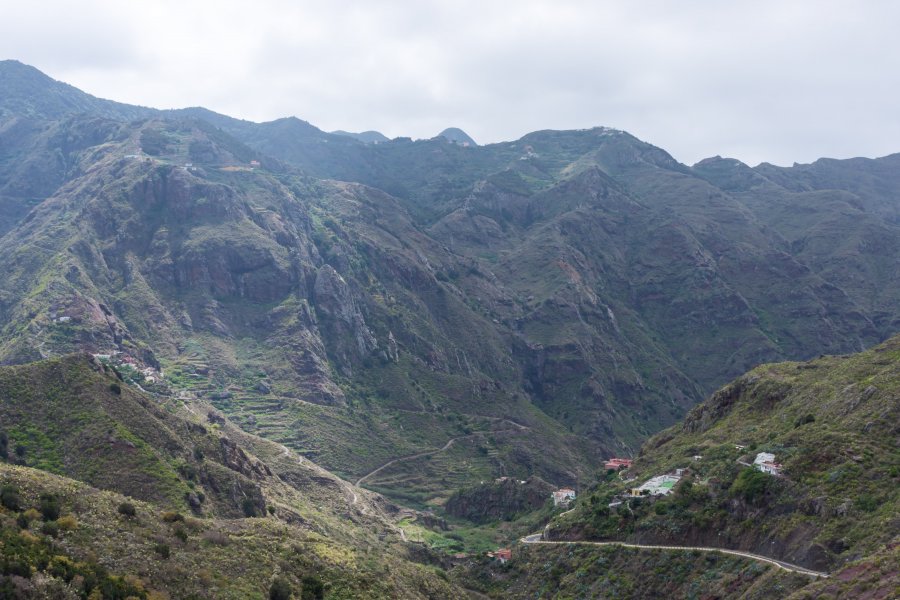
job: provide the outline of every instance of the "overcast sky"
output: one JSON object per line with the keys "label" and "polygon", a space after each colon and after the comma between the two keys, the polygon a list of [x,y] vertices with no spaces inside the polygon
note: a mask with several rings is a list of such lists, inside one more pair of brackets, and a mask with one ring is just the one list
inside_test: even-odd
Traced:
{"label": "overcast sky", "polygon": [[0,0],[0,58],[16,58],[96,96],[160,108],[203,106],[228,115],[260,121],[295,115],[325,130],[378,130],[389,136],[432,137],[447,126],[460,126],[480,143],[512,140],[537,129],[570,129],[603,125],[623,129],[665,149],[686,164],[717,153],[755,164],[765,161],[786,165],[822,157],[880,156],[900,151],[900,1],[751,1],[451,0],[367,1],[233,0],[62,0],[23,2]]}

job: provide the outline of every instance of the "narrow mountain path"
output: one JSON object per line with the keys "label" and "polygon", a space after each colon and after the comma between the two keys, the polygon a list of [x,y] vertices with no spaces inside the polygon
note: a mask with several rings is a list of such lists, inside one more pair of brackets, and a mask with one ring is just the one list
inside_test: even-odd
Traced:
{"label": "narrow mountain path", "polygon": [[794,572],[818,578],[828,578],[829,574],[812,570],[796,565],[768,557],[743,551],[720,548],[706,547],[635,544],[617,541],[549,541],[541,539],[543,533],[536,533],[524,537],[519,540],[525,544],[562,545],[618,546],[641,549],[680,551],[716,552],[738,556],[773,565],[790,572]]}
{"label": "narrow mountain path", "polygon": [[[290,448],[283,444],[279,444],[282,450],[282,451],[278,458],[284,458],[289,456],[291,452]],[[305,459],[300,453],[294,452],[296,461],[300,464],[304,464]]]}
{"label": "narrow mountain path", "polygon": [[452,438],[441,448],[429,450],[427,451],[390,460],[377,468],[358,479],[354,484],[359,487],[363,482],[385,469],[397,463],[439,453],[448,450],[457,440],[473,437],[479,434],[469,434],[462,436]]}
{"label": "narrow mountain path", "polygon": [[[341,478],[336,478],[340,485],[346,493],[348,497],[348,505],[352,507],[358,504],[360,513],[364,515],[368,515],[369,507],[362,503],[359,503],[359,496],[356,492],[352,483]],[[299,464],[304,464],[305,460],[304,457],[296,453],[291,457],[291,449],[283,444],[279,444],[282,451],[277,457],[278,459],[293,458]]]}
{"label": "narrow mountain path", "polygon": [[[348,496],[348,505],[352,507],[359,504],[358,510],[363,515],[368,515],[369,511],[369,506],[359,502],[360,498],[356,492],[352,483],[341,478],[336,479]],[[284,444],[272,441],[280,448],[281,452],[275,458],[280,460],[284,459],[293,460],[302,465],[307,462],[301,454],[294,452],[292,456],[292,450]],[[193,415],[199,417],[200,416],[189,403],[182,399],[181,401],[182,407]],[[309,464],[316,470],[322,470],[316,465]],[[400,529],[400,536],[405,539],[405,534]],[[328,475],[333,475],[329,471]]]}
{"label": "narrow mountain path", "polygon": [[469,598],[484,599],[491,600],[490,596],[488,596],[481,592],[468,588],[463,587],[462,589],[471,597]]}
{"label": "narrow mountain path", "polygon": [[[473,418],[506,423],[522,431],[531,430],[530,426],[525,425],[507,417],[503,417],[484,415],[472,413],[453,412],[452,414]],[[432,411],[394,408],[390,410],[398,412],[403,412],[413,414],[419,414],[439,416],[443,416],[443,413]]]}
{"label": "narrow mountain path", "polygon": [[[345,491],[349,494],[350,498],[349,506],[353,506],[357,505],[359,501],[359,497],[355,490],[353,489],[354,487],[352,483],[343,479],[340,479],[341,484]],[[367,514],[368,510],[365,505],[360,505],[360,512],[363,514]]]}
{"label": "narrow mountain path", "polygon": [[452,438],[441,448],[433,449],[407,456],[395,458],[387,462],[361,477],[355,482],[355,486],[360,486],[363,482],[385,469],[397,463],[415,459],[440,453],[446,451],[456,442],[463,439],[493,434],[497,434],[522,431],[522,429],[517,429],[477,432]]}

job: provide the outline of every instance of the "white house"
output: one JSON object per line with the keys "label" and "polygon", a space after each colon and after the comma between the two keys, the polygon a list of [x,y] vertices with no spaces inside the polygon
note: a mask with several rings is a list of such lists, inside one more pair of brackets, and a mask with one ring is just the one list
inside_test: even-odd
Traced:
{"label": "white house", "polygon": [[562,488],[558,490],[551,493],[555,506],[568,505],[571,500],[575,499],[576,495],[575,491],[569,488]]}
{"label": "white house", "polygon": [[754,467],[763,472],[773,475],[780,475],[782,466],[778,463],[776,463],[774,454],[762,452],[758,453],[754,461]]}
{"label": "white house", "polygon": [[781,465],[777,463],[771,462],[764,462],[756,465],[757,469],[763,472],[773,475],[781,475]]}
{"label": "white house", "polygon": [[774,462],[775,458],[774,454],[763,452],[759,452],[756,457],[753,464],[756,465],[761,464],[765,462]]}

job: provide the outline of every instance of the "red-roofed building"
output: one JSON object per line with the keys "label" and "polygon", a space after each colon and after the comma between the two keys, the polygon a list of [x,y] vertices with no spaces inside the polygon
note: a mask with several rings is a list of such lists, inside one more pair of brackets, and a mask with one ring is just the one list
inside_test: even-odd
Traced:
{"label": "red-roofed building", "polygon": [[493,557],[499,561],[504,564],[511,559],[511,549],[507,548],[501,548],[493,553]]}
{"label": "red-roofed building", "polygon": [[631,467],[633,461],[631,459],[619,458],[611,458],[604,463],[604,468],[608,470],[610,469],[617,470]]}

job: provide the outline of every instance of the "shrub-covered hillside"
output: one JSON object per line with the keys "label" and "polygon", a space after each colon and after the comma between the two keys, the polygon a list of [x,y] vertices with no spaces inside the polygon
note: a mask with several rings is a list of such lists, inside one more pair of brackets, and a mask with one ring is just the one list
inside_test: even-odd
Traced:
{"label": "shrub-covered hillside", "polygon": [[275,581],[302,598],[383,597],[431,598],[456,597],[458,593],[423,556],[413,562],[382,499],[341,480],[281,446],[241,432],[212,409],[202,414],[175,401],[150,398],[120,381],[116,372],[89,355],[73,355],[0,370],[0,598],[264,598]]}
{"label": "shrub-covered hillside", "polygon": [[[639,544],[743,550],[831,574],[826,579],[785,571],[766,563],[706,551],[645,549],[587,545],[516,545],[507,566],[481,559],[460,567],[456,574],[478,581],[481,590],[492,597],[618,597],[811,598],[896,598],[900,592],[898,561],[900,533],[900,336],[867,351],[849,356],[824,356],[809,362],[762,365],[724,387],[690,412],[684,422],[649,439],[629,470],[607,473],[593,486],[581,492],[573,510],[556,516],[543,532],[544,539],[563,541],[616,540]],[[631,494],[652,477],[665,474],[680,477],[669,495]],[[770,474],[753,465],[759,453],[773,454],[777,465]]]}
{"label": "shrub-covered hillside", "polygon": [[[692,411],[683,423],[648,440],[633,467],[620,475],[611,473],[580,500],[577,510],[553,523],[550,534],[556,537],[605,538],[737,548],[760,553],[828,572],[898,542],[900,529],[900,336],[857,355],[824,357],[809,362],[764,365],[735,380]],[[683,476],[669,496],[626,499],[619,505],[609,506],[652,476],[684,468]],[[781,471],[774,476],[749,466],[760,452],[773,453]]]}

